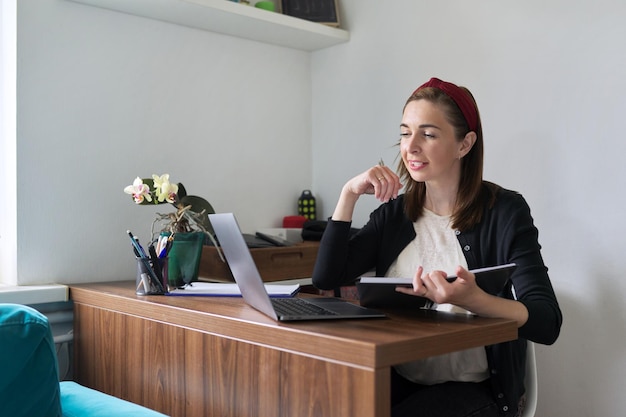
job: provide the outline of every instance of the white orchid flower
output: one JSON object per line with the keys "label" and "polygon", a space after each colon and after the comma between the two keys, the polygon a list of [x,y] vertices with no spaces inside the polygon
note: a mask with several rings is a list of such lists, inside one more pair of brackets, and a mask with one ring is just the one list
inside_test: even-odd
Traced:
{"label": "white orchid flower", "polygon": [[128,186],[124,188],[124,192],[128,194],[132,195],[133,198],[136,204],[141,204],[144,200],[144,199],[151,203],[152,199],[149,188],[143,181],[139,176],[134,180],[133,184]]}
{"label": "white orchid flower", "polygon": [[166,201],[169,203],[174,203],[176,200],[178,189],[178,185],[169,182],[169,174],[165,174],[158,176],[153,174],[152,177],[154,182],[154,186],[158,201],[161,202]]}

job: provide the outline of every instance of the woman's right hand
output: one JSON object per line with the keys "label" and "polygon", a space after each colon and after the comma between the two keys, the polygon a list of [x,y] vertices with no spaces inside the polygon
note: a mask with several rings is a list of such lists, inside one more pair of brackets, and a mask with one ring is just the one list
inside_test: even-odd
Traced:
{"label": "woman's right hand", "polygon": [[361,195],[366,194],[373,194],[376,198],[382,202],[388,202],[389,200],[397,198],[399,191],[402,187],[399,177],[389,168],[379,164],[351,179],[344,185],[338,202],[332,217],[333,220],[340,221],[351,221],[356,202]]}
{"label": "woman's right hand", "polygon": [[376,165],[364,172],[348,181],[344,186],[342,193],[350,193],[357,197],[364,194],[373,194],[379,201],[384,202],[397,198],[399,191],[403,187],[397,174],[388,167],[380,165]]}

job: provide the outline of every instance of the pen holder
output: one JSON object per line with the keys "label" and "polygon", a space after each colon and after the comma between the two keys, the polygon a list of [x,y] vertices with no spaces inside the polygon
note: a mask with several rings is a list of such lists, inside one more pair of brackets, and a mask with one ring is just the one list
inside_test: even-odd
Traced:
{"label": "pen holder", "polygon": [[[142,258],[136,258],[137,262],[136,291],[136,295],[162,295],[167,292],[168,276],[168,258],[166,257],[158,260],[159,265],[154,265],[150,260]],[[154,281],[158,279],[158,283]],[[157,284],[160,283],[161,287]]]}

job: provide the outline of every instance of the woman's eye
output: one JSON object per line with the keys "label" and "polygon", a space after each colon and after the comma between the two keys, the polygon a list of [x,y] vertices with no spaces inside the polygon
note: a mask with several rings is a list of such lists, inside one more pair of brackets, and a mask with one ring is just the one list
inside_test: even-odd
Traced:
{"label": "woman's eye", "polygon": [[412,135],[408,132],[401,132],[400,135],[401,138],[407,138],[411,136]]}
{"label": "woman's eye", "polygon": [[424,132],[423,135],[426,138],[430,139],[434,139],[435,137],[435,135],[429,132]]}

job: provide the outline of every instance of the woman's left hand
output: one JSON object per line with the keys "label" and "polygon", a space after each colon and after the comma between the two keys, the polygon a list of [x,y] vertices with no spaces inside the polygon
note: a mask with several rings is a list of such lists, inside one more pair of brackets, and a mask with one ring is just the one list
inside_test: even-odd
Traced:
{"label": "woman's left hand", "polygon": [[457,266],[456,273],[457,277],[452,283],[446,280],[447,275],[444,271],[437,270],[424,274],[423,268],[420,265],[413,279],[413,288],[401,287],[397,287],[396,291],[415,296],[425,297],[436,303],[440,304],[449,303],[461,306],[471,304],[470,299],[482,291],[477,285],[474,274],[461,266]]}
{"label": "woman's left hand", "polygon": [[525,305],[518,301],[503,298],[488,294],[477,285],[475,275],[459,265],[456,270],[457,279],[452,282],[446,280],[447,274],[442,271],[433,271],[427,274],[423,274],[423,268],[419,267],[413,279],[413,288],[396,287],[396,291],[411,295],[425,297],[438,304],[444,304],[449,303],[463,308],[479,316],[505,318],[516,320],[519,328],[528,321],[528,311]]}

